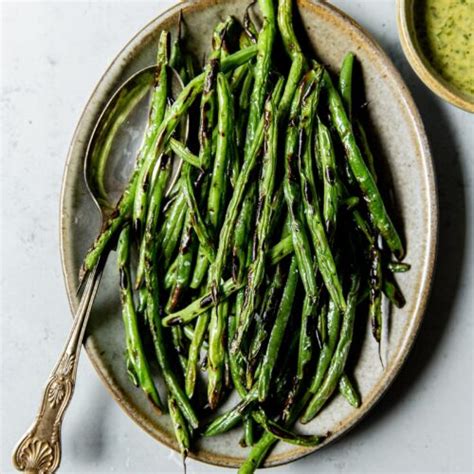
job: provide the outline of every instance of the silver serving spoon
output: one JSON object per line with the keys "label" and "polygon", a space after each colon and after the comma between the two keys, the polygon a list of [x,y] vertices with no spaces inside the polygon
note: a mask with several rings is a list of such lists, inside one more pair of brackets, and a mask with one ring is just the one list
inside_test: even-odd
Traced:
{"label": "silver serving spoon", "polygon": [[[101,213],[103,223],[110,216],[128,181],[148,118],[148,106],[154,71],[157,66],[151,66],[137,72],[118,89],[104,108],[93,130],[88,144],[84,161],[84,175],[86,186],[93,201]],[[59,466],[61,458],[61,429],[64,413],[72,397],[75,384],[79,357],[87,323],[98,288],[106,258],[100,259],[97,265],[84,278],[81,284],[82,294],[74,320],[64,348],[49,378],[44,390],[39,412],[33,424],[17,445],[13,454],[13,463],[17,470],[34,474],[54,473]],[[101,132],[113,123],[114,133],[109,133],[108,154],[98,154],[96,145],[104,138]],[[176,71],[172,70],[171,93],[175,98],[183,88],[182,81]],[[172,174],[166,193],[168,195],[176,182],[181,164],[180,160],[175,159]],[[134,94],[132,104],[127,111],[117,114],[119,103],[128,94]],[[187,119],[182,125],[182,135],[187,138],[189,123]]]}

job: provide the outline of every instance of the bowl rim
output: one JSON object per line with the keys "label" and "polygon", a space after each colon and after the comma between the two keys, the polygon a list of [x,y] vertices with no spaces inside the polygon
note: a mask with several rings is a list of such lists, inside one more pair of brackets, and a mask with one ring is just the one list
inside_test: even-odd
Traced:
{"label": "bowl rim", "polygon": [[[382,61],[399,90],[401,97],[413,122],[427,186],[427,198],[428,242],[416,305],[406,334],[400,344],[403,348],[394,360],[390,369],[380,378],[377,388],[373,389],[371,398],[364,402],[364,407],[354,413],[345,424],[318,446],[310,448],[299,447],[289,452],[280,454],[266,461],[261,467],[272,467],[286,464],[304,457],[340,438],[356,425],[373,407],[381,398],[395,379],[412,348],[421,325],[431,290],[438,243],[438,209],[437,188],[433,162],[424,126],[414,100],[403,79],[391,60],[371,34],[346,13],[324,0],[296,0],[301,4],[315,12],[320,8],[328,15],[335,16],[350,29],[352,33],[360,35],[366,39],[368,46]],[[150,29],[154,24],[163,22],[184,7],[202,8],[202,4],[216,3],[220,0],[177,0],[176,4],[164,10],[136,33],[117,54],[98,81],[83,109],[76,126],[68,151],[62,182],[60,201],[60,252],[63,275],[68,299],[73,317],[78,299],[73,285],[74,277],[67,271],[70,257],[67,252],[67,217],[64,211],[67,197],[67,183],[75,145],[79,137],[84,120],[103,81],[109,76],[113,69],[133,47],[150,33]],[[85,341],[86,352],[99,378],[122,410],[142,429],[168,448],[179,451],[177,444],[167,436],[163,430],[156,428],[149,418],[136,408],[133,403],[126,399],[106,369],[98,351],[91,339]],[[208,464],[238,469],[240,459],[229,455],[216,454],[209,451],[189,452],[189,457]]]}
{"label": "bowl rim", "polygon": [[397,0],[397,25],[400,42],[404,53],[411,67],[422,82],[434,93],[444,100],[457,107],[467,112],[474,113],[474,97],[467,99],[468,95],[461,92],[457,92],[432,68],[419,50],[415,47],[414,38],[415,35],[409,25],[409,9],[412,7],[414,0]]}

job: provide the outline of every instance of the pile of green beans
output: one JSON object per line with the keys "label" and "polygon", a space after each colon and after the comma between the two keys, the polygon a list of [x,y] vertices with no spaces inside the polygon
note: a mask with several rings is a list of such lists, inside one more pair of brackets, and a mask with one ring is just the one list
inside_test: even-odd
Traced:
{"label": "pile of green beans", "polygon": [[[354,334],[364,334],[363,326],[370,323],[376,345],[380,343],[387,324],[382,313],[383,295],[398,308],[405,302],[392,274],[409,270],[409,265],[403,262],[404,248],[380,192],[382,181],[376,177],[377,157],[370,147],[370,134],[365,131],[362,109],[356,103],[353,85],[361,82],[354,70],[355,56],[348,52],[337,77],[302,51],[293,26],[293,0],[258,0],[263,24],[259,32],[247,13],[242,23],[230,16],[216,26],[210,42],[210,56],[200,73],[180,34],[172,41],[167,31],[160,36],[148,124],[130,181],[114,212],[84,260],[83,271],[91,271],[102,255],[116,246],[126,347],[124,368],[160,414],[168,410],[183,457],[191,450],[197,436],[214,437],[240,425],[244,426],[242,444],[252,448],[239,473],[250,473],[260,466],[277,440],[310,447],[322,442],[325,433],[307,437],[291,431],[296,421],[307,423],[317,416],[334,394],[340,393],[354,409],[363,403],[350,369],[357,360],[348,365]],[[113,113],[119,123],[109,124],[95,150],[103,171],[114,133],[137,102],[136,93],[123,98]],[[234,390],[240,399],[235,407],[216,417],[215,412]],[[185,87],[178,97],[171,98],[172,69],[180,75]],[[167,192],[177,158],[183,162],[173,189]],[[180,135],[179,125],[186,116],[192,125],[187,138]],[[287,59],[274,50],[280,40],[286,49]],[[158,365],[165,390],[158,386],[154,367]]]}

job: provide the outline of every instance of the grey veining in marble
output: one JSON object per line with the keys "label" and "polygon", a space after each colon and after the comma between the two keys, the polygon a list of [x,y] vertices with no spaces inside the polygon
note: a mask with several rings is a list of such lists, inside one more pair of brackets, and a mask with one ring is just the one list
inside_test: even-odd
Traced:
{"label": "grey veining in marble", "polygon": [[[39,403],[40,391],[68,331],[69,313],[60,266],[58,243],[58,203],[64,160],[72,133],[86,99],[109,62],[134,33],[173,1],[158,1],[1,3],[1,99],[2,127],[0,183],[1,231],[0,282],[0,381],[1,404],[0,472],[11,472],[10,455],[14,444],[30,423]],[[431,302],[418,340],[401,375],[373,413],[339,442],[299,462],[274,469],[275,473],[298,474],[313,472],[472,472],[472,371],[473,242],[472,233],[474,117],[440,101],[419,82],[403,57],[397,35],[393,0],[340,0],[333,2],[353,16],[375,36],[394,61],[407,82],[420,109],[431,143],[438,179],[441,212],[439,258]],[[109,397],[85,357],[81,361],[75,398],[66,416],[63,434],[64,453],[61,472],[87,473],[118,472],[181,473],[180,459],[135,426]],[[189,473],[208,473],[225,471],[195,462],[188,462]]]}

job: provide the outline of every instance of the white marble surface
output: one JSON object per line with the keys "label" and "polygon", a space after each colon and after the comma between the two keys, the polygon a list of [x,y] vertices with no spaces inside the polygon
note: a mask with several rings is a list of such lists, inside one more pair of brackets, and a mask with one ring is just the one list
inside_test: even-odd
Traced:
{"label": "white marble surface", "polygon": [[[173,1],[85,2],[1,2],[2,145],[1,152],[1,262],[0,266],[1,406],[0,472],[12,472],[9,453],[36,413],[40,392],[71,324],[63,283],[58,246],[59,193],[67,148],[80,112],[99,77],[117,52],[134,33]],[[339,0],[334,2],[352,15],[380,41],[405,78],[422,113],[431,143],[438,177],[441,212],[439,258],[433,293],[421,334],[404,369],[384,399],[362,423],[340,441],[299,462],[270,470],[276,473],[402,472],[472,472],[473,312],[473,203],[474,117],[452,107],[433,96],[414,75],[403,56],[397,38],[394,0]],[[77,391],[66,417],[63,434],[64,455],[61,472],[81,473],[130,472],[181,473],[179,458],[134,425],[111,399],[85,356],[80,363]],[[187,467],[190,473],[225,472],[190,460]]]}

